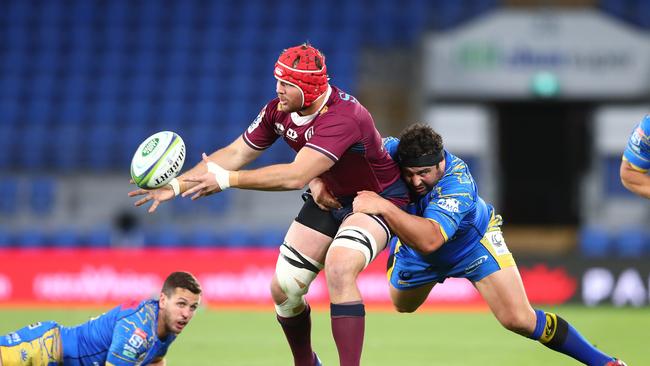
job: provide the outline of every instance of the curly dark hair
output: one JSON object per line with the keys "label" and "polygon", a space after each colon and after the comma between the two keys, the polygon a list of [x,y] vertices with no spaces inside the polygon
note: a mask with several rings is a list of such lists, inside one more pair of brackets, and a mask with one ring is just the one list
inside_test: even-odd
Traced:
{"label": "curly dark hair", "polygon": [[164,283],[162,288],[162,292],[167,296],[171,296],[174,292],[176,288],[180,288],[185,289],[197,295],[201,294],[202,290],[200,285],[197,280],[191,273],[185,272],[172,272],[166,279]]}
{"label": "curly dark hair", "polygon": [[443,150],[443,142],[442,137],[429,126],[421,123],[417,123],[408,127],[401,133],[399,138],[400,140],[397,150],[397,156],[400,161],[411,160],[426,155],[432,155],[437,156],[441,154]]}

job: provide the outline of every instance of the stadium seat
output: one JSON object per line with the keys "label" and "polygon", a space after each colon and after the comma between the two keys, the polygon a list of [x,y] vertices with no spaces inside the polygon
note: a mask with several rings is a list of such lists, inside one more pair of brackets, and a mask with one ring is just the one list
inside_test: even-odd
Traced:
{"label": "stadium seat", "polygon": [[219,237],[211,230],[203,228],[195,228],[191,229],[185,240],[188,246],[203,248],[215,247],[219,245]]}
{"label": "stadium seat", "polygon": [[57,125],[53,132],[54,137],[51,141],[51,157],[54,163],[55,168],[59,171],[68,172],[78,168],[79,162],[79,154],[81,150],[79,148],[79,142],[83,140],[82,126],[78,123],[64,123]]}
{"label": "stadium seat", "polygon": [[49,243],[54,246],[58,248],[67,248],[76,247],[81,245],[80,240],[80,236],[77,230],[72,228],[65,228],[54,231],[50,236]]}
{"label": "stadium seat", "polygon": [[0,180],[0,215],[12,215],[17,214],[19,197],[18,182],[16,179],[10,178],[4,178]]}
{"label": "stadium seat", "polygon": [[17,137],[20,139],[19,146],[29,146],[29,149],[21,149],[20,153],[15,155],[15,156],[21,169],[28,170],[36,170],[34,171],[45,169],[47,165],[46,146],[48,142],[48,130],[43,126],[30,123],[23,128]]}
{"label": "stadium seat", "polygon": [[276,248],[280,246],[283,243],[286,232],[284,230],[277,228],[268,228],[270,229],[263,230],[257,233],[256,238],[254,244],[261,247]]}
{"label": "stadium seat", "polygon": [[13,243],[12,242],[13,240],[11,236],[9,231],[4,228],[0,227],[0,249],[5,248],[9,248],[11,247]]}
{"label": "stadium seat", "polygon": [[82,243],[92,248],[107,248],[111,246],[111,232],[110,228],[101,226],[92,229],[86,233],[84,242]]}
{"label": "stadium seat", "polygon": [[56,197],[56,184],[55,179],[47,177],[39,177],[41,178],[36,178],[31,181],[29,200],[31,211],[37,215],[45,215],[52,212]]}
{"label": "stadium seat", "polygon": [[15,140],[17,139],[17,132],[15,126],[10,124],[4,124],[0,123],[0,169],[6,170],[8,168],[12,167],[17,164],[17,157],[14,155],[18,152],[13,148]]}
{"label": "stadium seat", "polygon": [[224,233],[224,246],[231,248],[242,248],[249,247],[255,244],[255,238],[248,228],[234,228]]}
{"label": "stadium seat", "polygon": [[36,228],[31,228],[18,232],[15,236],[15,243],[17,247],[24,248],[39,248],[47,246],[47,239],[44,233]]}
{"label": "stadium seat", "polygon": [[640,258],[648,253],[648,234],[642,227],[630,227],[632,228],[627,228],[618,232],[613,241],[614,251],[617,256],[627,258]]}
{"label": "stadium seat", "polygon": [[611,253],[611,245],[609,235],[604,229],[592,226],[588,226],[581,229],[579,235],[579,247],[582,254],[587,257],[594,258],[603,258]]}
{"label": "stadium seat", "polygon": [[145,245],[148,247],[171,248],[176,247],[180,247],[184,246],[183,238],[182,234],[178,228],[167,225],[165,226],[157,227],[150,230],[148,232],[146,235],[146,240]]}

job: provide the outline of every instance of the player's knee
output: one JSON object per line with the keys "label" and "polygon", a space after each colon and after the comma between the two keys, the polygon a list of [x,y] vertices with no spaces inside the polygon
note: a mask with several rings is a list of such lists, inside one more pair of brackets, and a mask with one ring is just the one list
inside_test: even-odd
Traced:
{"label": "player's knee", "polygon": [[278,282],[276,275],[274,275],[272,280],[270,284],[270,290],[272,298],[275,303],[276,304],[280,304],[287,300],[287,296],[283,291]]}
{"label": "player's knee", "polygon": [[355,260],[351,259],[349,254],[357,254],[353,252],[338,249],[334,249],[331,254],[329,252],[325,263],[325,269],[328,285],[336,287],[355,282],[358,274],[364,267],[362,259]]}
{"label": "player's knee", "polygon": [[394,307],[397,312],[402,313],[412,313],[416,311],[418,309],[419,305],[404,304],[394,304]]}
{"label": "player's knee", "polygon": [[271,290],[273,294],[283,293],[288,297],[300,297],[306,294],[311,283],[323,267],[323,265],[301,253],[284,242],[280,249],[280,254],[276,266],[275,279],[271,285]]}
{"label": "player's knee", "polygon": [[499,317],[499,320],[503,327],[513,332],[523,335],[527,335],[531,333],[535,326],[535,320],[530,318],[529,314],[522,312],[508,312],[508,313]]}

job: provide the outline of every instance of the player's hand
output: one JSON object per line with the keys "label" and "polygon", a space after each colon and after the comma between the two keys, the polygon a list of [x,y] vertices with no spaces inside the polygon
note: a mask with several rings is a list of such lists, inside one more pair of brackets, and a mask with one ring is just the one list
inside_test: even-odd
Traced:
{"label": "player's hand", "polygon": [[[128,197],[134,197],[144,195],[144,197],[135,202],[135,206],[139,207],[150,201],[153,201],[152,205],[149,207],[148,212],[151,213],[155,212],[160,203],[173,199],[175,195],[173,189],[167,185],[160,188],[150,190],[140,189],[135,190],[128,193]],[[134,184],[132,178],[129,183]]]}
{"label": "player's hand", "polygon": [[211,171],[208,164],[214,164],[218,169],[225,170],[209,160],[207,155],[203,152],[202,157],[208,168],[206,172],[198,175],[185,177],[182,180],[189,182],[197,183],[194,187],[182,193],[182,197],[186,197],[193,194],[191,198],[193,200],[223,191],[218,183],[217,178],[215,173]]}
{"label": "player's hand", "polygon": [[319,178],[314,178],[309,182],[309,186],[311,193],[312,197],[317,205],[321,210],[328,211],[332,209],[338,209],[342,207],[339,201],[331,193],[327,188],[324,182]]}
{"label": "player's hand", "polygon": [[390,201],[383,198],[376,193],[372,191],[359,191],[353,202],[353,213],[364,213],[369,214],[380,215],[383,213],[387,203],[391,205]]}

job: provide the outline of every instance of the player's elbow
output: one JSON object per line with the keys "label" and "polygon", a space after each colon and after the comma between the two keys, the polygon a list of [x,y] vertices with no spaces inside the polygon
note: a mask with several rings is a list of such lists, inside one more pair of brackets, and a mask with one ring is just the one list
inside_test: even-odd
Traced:
{"label": "player's elbow", "polygon": [[284,184],[284,188],[290,190],[298,190],[303,189],[308,183],[310,181],[301,177],[291,177],[286,180]]}
{"label": "player's elbow", "polygon": [[419,241],[420,242],[416,245],[416,249],[419,253],[423,255],[427,255],[431,254],[440,248],[440,247],[444,242],[437,239],[438,238],[432,238],[434,239],[430,239]]}

